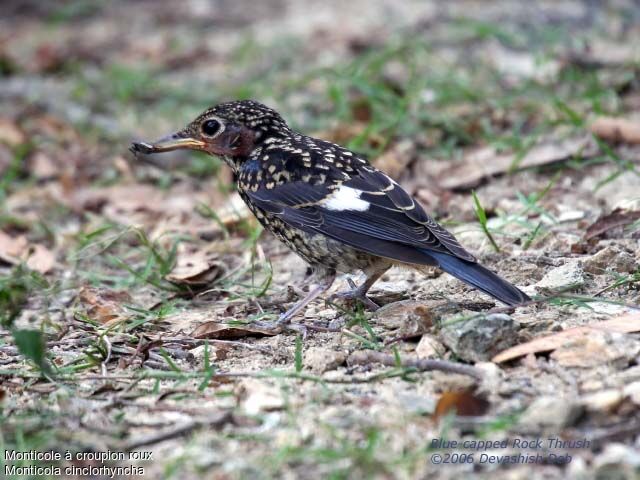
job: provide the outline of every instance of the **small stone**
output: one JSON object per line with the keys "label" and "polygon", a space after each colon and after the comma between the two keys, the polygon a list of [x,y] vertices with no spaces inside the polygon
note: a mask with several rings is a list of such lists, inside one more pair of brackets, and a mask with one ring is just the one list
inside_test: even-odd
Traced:
{"label": "small stone", "polygon": [[421,394],[408,392],[399,392],[394,395],[395,400],[400,404],[404,412],[421,415],[428,414],[433,414],[435,410],[437,402],[437,396],[426,396]]}
{"label": "small stone", "polygon": [[480,362],[486,361],[503,350],[518,343],[517,334],[520,325],[507,314],[490,314],[488,315],[477,315],[467,320],[455,321],[445,324],[440,332],[440,340],[460,358],[467,361]]}
{"label": "small stone", "polygon": [[634,468],[640,467],[640,454],[636,447],[617,443],[609,443],[604,448],[603,452],[593,460],[593,466],[596,471],[595,478],[618,478],[622,479],[629,478],[636,478],[634,471],[633,473]]}
{"label": "small stone", "polygon": [[303,366],[312,371],[318,373],[322,373],[333,370],[346,363],[347,358],[347,354],[341,351],[337,351],[322,347],[310,347],[303,353]]}
{"label": "small stone", "polygon": [[332,320],[336,318],[336,316],[340,313],[335,309],[323,309],[325,310],[321,310],[316,313],[316,317],[321,320]]}
{"label": "small stone", "polygon": [[624,396],[629,398],[632,403],[640,407],[640,381],[637,381],[626,385],[623,389]]}
{"label": "small stone", "polygon": [[283,409],[285,405],[285,401],[281,390],[277,387],[256,379],[243,379],[239,386],[244,398],[243,404],[245,412],[249,415],[255,415],[266,412],[279,410]]}
{"label": "small stone", "polygon": [[584,285],[585,281],[584,269],[578,261],[569,261],[563,265],[550,270],[535,286],[539,289],[563,290],[572,289],[576,289]]}
{"label": "small stone", "polygon": [[487,397],[498,392],[503,381],[505,374],[494,362],[480,362],[475,364],[475,368],[480,370],[482,373],[482,381],[479,387],[479,392],[484,392]]}
{"label": "small stone", "polygon": [[561,398],[557,396],[543,396],[535,399],[529,406],[521,416],[518,425],[526,429],[538,430],[542,428],[547,428],[556,432],[560,429],[570,426],[576,421],[582,412],[583,408],[570,398]]}
{"label": "small stone", "polygon": [[442,358],[446,352],[446,349],[444,345],[431,335],[425,333],[421,338],[416,348],[415,352],[418,358]]}
{"label": "small stone", "polygon": [[220,348],[220,349],[213,345],[209,344],[210,345],[200,345],[188,351],[194,361],[198,363],[203,363],[205,356],[205,349],[209,348],[208,349],[208,355],[210,361],[221,360],[225,358],[229,348]]}
{"label": "small stone", "polygon": [[632,273],[636,271],[638,266],[634,257],[629,253],[615,246],[607,246],[584,261],[583,265],[585,271],[597,275],[605,273],[608,271],[614,271],[618,273]]}
{"label": "small stone", "polygon": [[417,336],[429,330],[434,325],[434,317],[430,308],[422,302],[418,302],[411,300],[405,300],[386,305],[376,311],[373,317],[378,325],[388,330],[400,330],[404,336],[414,334]]}
{"label": "small stone", "polygon": [[613,412],[617,406],[618,407],[624,398],[623,392],[618,389],[608,389],[584,396],[581,400],[581,404],[585,407],[586,410],[593,412]]}
{"label": "small stone", "polygon": [[560,212],[557,218],[557,222],[561,223],[566,222],[571,222],[580,220],[585,217],[585,212],[580,210],[564,210]]}

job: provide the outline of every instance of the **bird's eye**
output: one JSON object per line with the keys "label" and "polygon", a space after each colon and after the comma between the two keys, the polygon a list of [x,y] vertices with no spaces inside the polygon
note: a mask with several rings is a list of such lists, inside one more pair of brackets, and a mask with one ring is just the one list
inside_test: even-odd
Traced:
{"label": "bird's eye", "polygon": [[202,124],[202,131],[205,135],[209,136],[213,136],[219,131],[221,126],[219,121],[213,119],[209,119]]}

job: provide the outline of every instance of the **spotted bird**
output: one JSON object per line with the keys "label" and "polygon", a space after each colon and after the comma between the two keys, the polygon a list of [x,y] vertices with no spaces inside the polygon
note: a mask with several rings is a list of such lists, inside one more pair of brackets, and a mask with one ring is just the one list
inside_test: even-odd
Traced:
{"label": "spotted bird", "polygon": [[478,263],[475,257],[463,248],[453,235],[441,226],[394,180],[368,162],[365,158],[341,146],[293,131],[276,111],[255,101],[246,100],[222,103],[207,110],[182,130],[152,143],[140,142],[133,143],[131,149],[135,153],[149,154],[179,149],[199,150],[222,157],[236,175],[239,194],[262,225],[307,262],[314,270],[318,282],[302,300],[280,316],[278,325],[285,325],[311,301],[326,291],[332,284],[338,272],[354,273],[361,270],[367,276],[361,285],[333,297],[360,301],[371,310],[378,307],[366,294],[371,287],[393,264],[415,267],[435,266],[508,305],[515,305],[530,300],[524,292]]}

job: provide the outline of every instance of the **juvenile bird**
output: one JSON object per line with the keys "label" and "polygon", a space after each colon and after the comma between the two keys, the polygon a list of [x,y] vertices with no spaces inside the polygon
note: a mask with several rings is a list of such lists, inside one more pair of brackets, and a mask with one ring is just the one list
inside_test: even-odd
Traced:
{"label": "juvenile bird", "polygon": [[530,300],[524,292],[481,265],[459,243],[452,234],[439,225],[395,180],[373,166],[363,157],[341,146],[293,131],[276,111],[255,101],[246,100],[223,103],[208,109],[182,130],[152,143],[138,142],[131,145],[132,152],[149,154],[179,149],[199,150],[222,157],[236,175],[239,194],[262,225],[307,262],[314,269],[318,283],[304,298],[279,317],[278,325],[284,325],[308,304],[331,286],[338,272],[364,272],[366,278],[361,285],[333,297],[360,301],[374,311],[378,306],[365,295],[373,284],[394,264],[416,267],[435,266],[508,305],[514,305]]}

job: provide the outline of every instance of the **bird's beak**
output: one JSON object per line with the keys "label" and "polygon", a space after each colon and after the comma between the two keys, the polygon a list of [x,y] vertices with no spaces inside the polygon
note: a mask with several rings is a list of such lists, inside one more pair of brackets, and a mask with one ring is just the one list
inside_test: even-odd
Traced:
{"label": "bird's beak", "polygon": [[142,142],[136,142],[132,143],[130,150],[134,153],[152,154],[171,151],[179,149],[189,149],[202,150],[205,146],[205,142],[189,137],[185,137],[177,133],[174,133],[166,136],[152,143]]}

